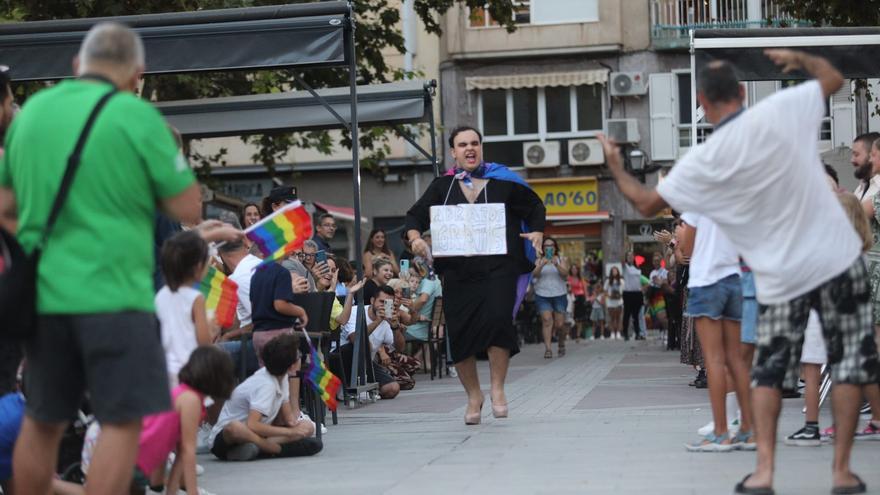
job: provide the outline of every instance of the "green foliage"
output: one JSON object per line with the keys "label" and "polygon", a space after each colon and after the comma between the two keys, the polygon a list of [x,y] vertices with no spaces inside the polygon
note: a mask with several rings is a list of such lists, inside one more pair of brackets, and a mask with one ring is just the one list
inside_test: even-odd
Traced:
{"label": "green foliage", "polygon": [[[0,19],[14,22],[55,19],[114,16],[259,6],[283,3],[306,3],[301,0],[284,2],[280,0],[6,0],[0,3]],[[146,76],[142,95],[157,101],[161,101],[278,92],[296,88],[294,69],[250,72],[231,72]],[[400,30],[400,2],[389,0],[356,0],[354,6],[356,25],[356,56],[358,64],[358,84],[375,84],[417,76],[388,66],[385,55],[389,48],[404,54],[404,39]],[[251,159],[264,165],[271,176],[275,175],[274,167],[292,147],[309,148],[328,154],[338,145],[351,147],[351,138],[346,131],[337,144],[326,130],[296,133],[243,136],[244,141],[259,148]],[[390,139],[408,130],[374,128],[361,131],[359,142],[362,150],[361,166],[381,175],[384,171],[383,163],[390,153]],[[429,33],[442,34],[441,16],[456,3],[470,7],[483,7],[485,0],[414,0],[414,9]],[[350,76],[345,68],[322,69],[296,70],[297,74],[309,85],[316,88],[348,86]],[[504,26],[510,31],[516,28],[513,22],[513,0],[492,0],[487,8],[494,19],[508,19]],[[211,166],[225,166],[226,149],[210,156],[190,153],[202,177],[207,179]],[[40,88],[40,84],[27,84],[18,88],[19,96],[25,96]]]}
{"label": "green foliage", "polygon": [[811,21],[817,26],[827,25],[839,27],[850,26],[875,26],[880,25],[880,0],[776,0],[780,7],[797,19]]}

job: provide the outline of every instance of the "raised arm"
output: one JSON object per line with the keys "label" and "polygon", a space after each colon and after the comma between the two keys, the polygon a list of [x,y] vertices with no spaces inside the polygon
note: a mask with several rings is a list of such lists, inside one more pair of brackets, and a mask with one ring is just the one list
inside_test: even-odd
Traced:
{"label": "raised arm", "polygon": [[763,52],[775,63],[783,67],[783,72],[787,73],[798,70],[803,70],[816,79],[820,84],[825,98],[829,97],[841,88],[844,82],[842,74],[824,58],[801,51],[786,49],[768,49]]}
{"label": "raised arm", "polygon": [[639,182],[631,175],[625,171],[619,146],[612,140],[600,133],[597,137],[602,144],[607,165],[620,191],[644,217],[652,217],[668,206],[666,202],[655,189],[649,188]]}

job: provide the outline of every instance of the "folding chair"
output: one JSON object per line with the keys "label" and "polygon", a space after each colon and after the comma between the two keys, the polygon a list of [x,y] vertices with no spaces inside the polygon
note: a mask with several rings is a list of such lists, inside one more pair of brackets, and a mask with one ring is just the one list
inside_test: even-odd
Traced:
{"label": "folding chair", "polygon": [[[304,331],[307,331],[317,349],[323,351],[323,342],[325,334],[329,334],[330,315],[335,294],[331,292],[318,292],[314,293],[295,294],[291,302],[303,308],[308,316],[308,321]],[[306,384],[304,379],[300,383],[301,397],[304,402],[308,414],[318,425],[317,437],[321,438],[320,425],[325,423],[326,417],[326,406],[312,387]],[[301,348],[303,352],[302,361],[305,365],[307,345],[301,341]]]}

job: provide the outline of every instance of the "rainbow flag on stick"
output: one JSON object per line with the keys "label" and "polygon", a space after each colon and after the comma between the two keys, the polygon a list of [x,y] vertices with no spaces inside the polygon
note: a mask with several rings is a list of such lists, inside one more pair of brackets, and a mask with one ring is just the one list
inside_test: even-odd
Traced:
{"label": "rainbow flag on stick", "polygon": [[244,235],[258,246],[264,257],[264,264],[281,258],[302,247],[305,240],[309,239],[312,233],[311,215],[307,211],[300,201],[295,201],[285,206],[246,230]]}
{"label": "rainbow flag on stick", "polygon": [[206,301],[206,309],[210,310],[214,310],[217,323],[222,327],[229,327],[233,325],[237,305],[238,303],[237,284],[214,267],[209,267],[207,274],[198,285],[197,288],[205,297]]}
{"label": "rainbow flag on stick", "polygon": [[338,406],[336,396],[337,392],[341,385],[340,379],[330,372],[314,347],[306,330],[304,334],[310,349],[310,358],[309,363],[303,374],[304,379],[313,387],[331,411],[336,411]]}

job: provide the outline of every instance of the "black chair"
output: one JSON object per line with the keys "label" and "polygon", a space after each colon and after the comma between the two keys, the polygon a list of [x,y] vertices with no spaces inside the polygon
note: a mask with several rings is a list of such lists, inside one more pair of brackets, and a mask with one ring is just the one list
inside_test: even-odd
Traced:
{"label": "black chair", "polygon": [[[312,293],[295,294],[291,302],[303,308],[308,316],[308,320],[304,331],[308,332],[314,346],[327,356],[323,344],[328,340],[330,316],[335,295],[331,292],[316,292]],[[304,402],[307,413],[318,425],[318,438],[320,438],[320,424],[325,424],[326,414],[326,406],[312,387],[301,380],[300,384],[301,396]],[[306,343],[301,341],[302,358],[304,366],[306,360],[308,347]],[[336,423],[334,411],[334,425]]]}

